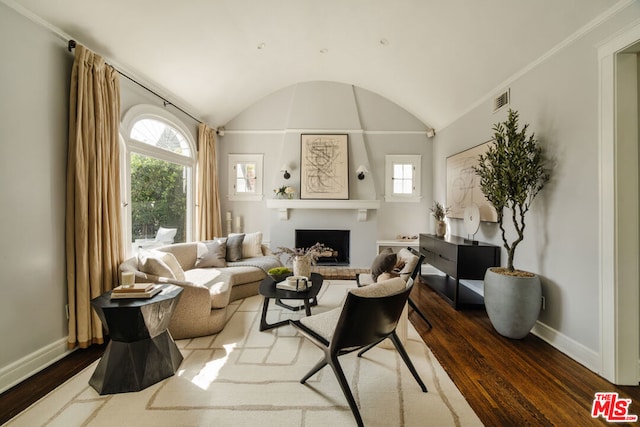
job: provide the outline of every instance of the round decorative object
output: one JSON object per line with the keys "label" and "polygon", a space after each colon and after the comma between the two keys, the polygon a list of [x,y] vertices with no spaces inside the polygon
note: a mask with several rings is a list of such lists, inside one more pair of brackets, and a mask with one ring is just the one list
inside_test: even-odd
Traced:
{"label": "round decorative object", "polygon": [[464,215],[464,224],[467,231],[469,235],[475,235],[479,227],[480,221],[480,213],[478,205],[474,203],[472,203],[465,208]]}
{"label": "round decorative object", "polygon": [[444,237],[446,233],[447,228],[446,223],[445,221],[437,221],[436,232],[436,236],[439,237]]}

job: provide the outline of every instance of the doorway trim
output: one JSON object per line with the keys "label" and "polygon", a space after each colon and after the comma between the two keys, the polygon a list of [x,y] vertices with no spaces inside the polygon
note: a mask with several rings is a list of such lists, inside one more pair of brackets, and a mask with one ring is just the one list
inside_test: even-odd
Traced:
{"label": "doorway trim", "polygon": [[[617,86],[616,67],[618,53],[640,41],[640,23],[599,47],[598,51],[599,73],[599,148],[600,168],[599,209],[600,275],[599,279],[600,301],[600,353],[601,359],[600,374],[612,383],[622,385],[638,385],[639,380],[640,336],[640,322],[638,315],[640,305],[639,296],[640,279],[637,267],[638,236],[633,236],[625,226],[626,217],[622,211],[620,177],[625,176],[638,176],[638,161],[633,162],[633,166],[622,162],[623,156],[622,148],[617,143],[616,84]],[[623,262],[631,240],[635,240],[636,263]],[[637,207],[639,194],[635,191],[635,204]],[[638,184],[636,178],[635,189]]]}

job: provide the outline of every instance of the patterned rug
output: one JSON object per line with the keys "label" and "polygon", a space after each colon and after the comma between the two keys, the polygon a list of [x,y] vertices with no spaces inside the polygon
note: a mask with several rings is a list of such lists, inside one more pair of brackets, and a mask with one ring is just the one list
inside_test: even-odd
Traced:
{"label": "patterned rug", "polygon": [[[184,359],[176,375],[139,392],[100,396],[88,383],[97,362],[78,374],[10,421],[7,426],[164,426],[352,426],[355,421],[331,368],[326,366],[303,386],[298,380],[322,357],[320,350],[303,338],[289,325],[262,332],[258,330],[263,297],[255,296],[234,303],[230,306],[228,323],[220,334],[177,342]],[[354,352],[339,358],[367,426],[466,426],[483,425],[409,322],[406,348],[429,393],[423,393],[395,350],[376,347],[359,359]],[[340,304],[348,288],[356,285],[354,281],[326,280],[318,298],[319,304],[311,310],[315,313],[325,311]],[[304,311],[293,312],[271,304],[268,322],[304,315]]]}

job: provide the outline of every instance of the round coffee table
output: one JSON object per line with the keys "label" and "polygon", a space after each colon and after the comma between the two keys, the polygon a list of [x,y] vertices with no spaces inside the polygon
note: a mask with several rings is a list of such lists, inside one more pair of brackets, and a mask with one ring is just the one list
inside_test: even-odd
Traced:
{"label": "round coffee table", "polygon": [[288,320],[281,321],[269,324],[266,319],[270,299],[275,299],[278,305],[296,311],[300,308],[288,305],[282,302],[282,300],[302,300],[304,304],[305,312],[307,316],[311,316],[311,307],[317,305],[316,298],[323,284],[323,275],[316,273],[311,273],[310,279],[312,284],[306,291],[299,292],[281,289],[276,289],[276,282],[272,277],[268,276],[262,280],[259,288],[259,292],[264,298],[263,308],[260,323],[260,331],[278,327],[289,323]]}

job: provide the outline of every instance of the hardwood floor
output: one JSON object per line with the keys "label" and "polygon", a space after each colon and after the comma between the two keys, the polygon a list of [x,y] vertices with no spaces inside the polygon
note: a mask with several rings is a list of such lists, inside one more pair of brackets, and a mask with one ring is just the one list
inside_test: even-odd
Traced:
{"label": "hardwood floor", "polygon": [[102,356],[106,347],[106,343],[102,345],[94,345],[86,349],[78,349],[64,358],[56,362],[35,375],[11,388],[0,395],[0,426],[9,420],[54,389],[59,385],[79,372]]}
{"label": "hardwood floor", "polygon": [[432,330],[416,313],[410,312],[410,319],[424,340],[485,425],[496,426],[533,425],[537,426],[594,425],[608,424],[601,418],[594,419],[590,416],[595,392],[618,392],[620,397],[632,398],[629,414],[640,415],[640,387],[616,387],[531,334],[521,340],[511,340],[503,337],[494,331],[484,309],[456,311],[426,285],[419,282],[412,293],[412,299],[433,325]]}
{"label": "hardwood floor", "polygon": [[[621,397],[632,399],[630,414],[640,414],[640,387],[616,387],[572,360],[531,334],[523,340],[510,340],[502,337],[493,330],[484,310],[470,310],[456,311],[425,285],[419,282],[414,288],[412,299],[427,316],[433,325],[431,330],[417,314],[410,311],[410,319],[424,340],[485,425],[498,426],[531,425],[535,426],[596,425],[608,424],[601,418],[593,419],[590,414],[594,394],[601,391],[618,392]],[[101,356],[106,346],[94,346],[88,349],[77,351],[31,378],[0,395],[0,425],[7,421]]]}

